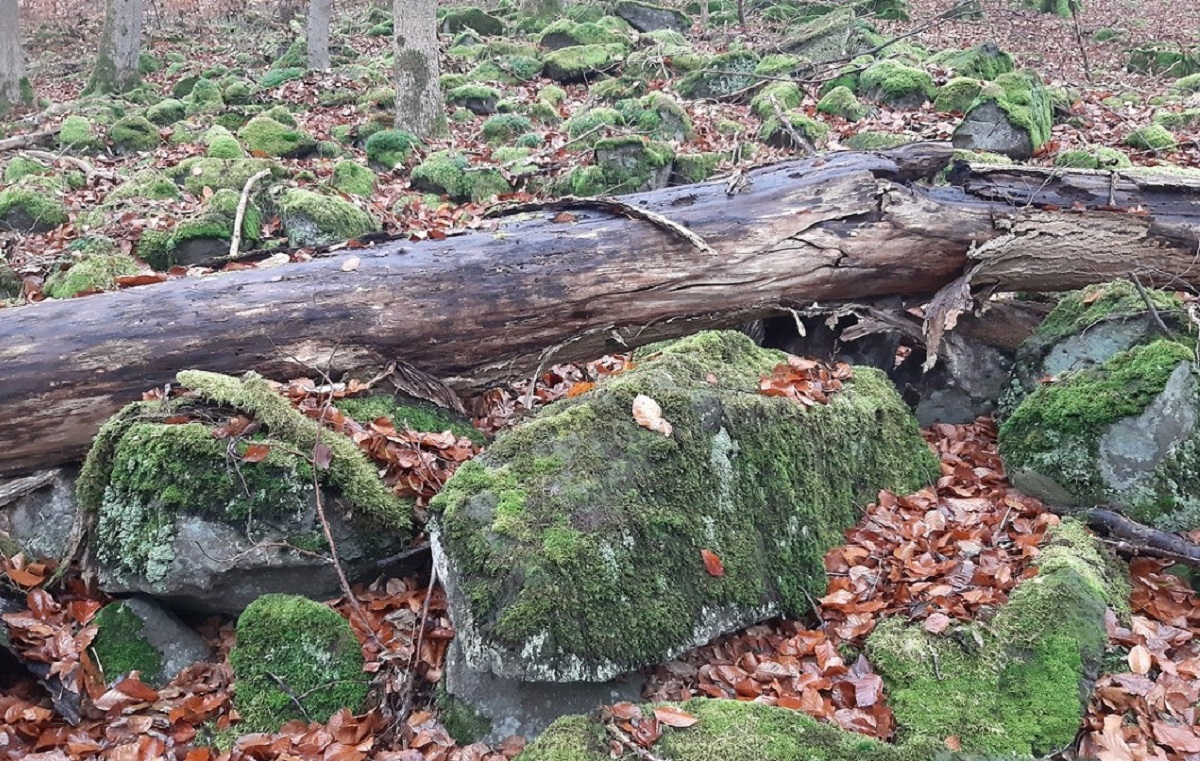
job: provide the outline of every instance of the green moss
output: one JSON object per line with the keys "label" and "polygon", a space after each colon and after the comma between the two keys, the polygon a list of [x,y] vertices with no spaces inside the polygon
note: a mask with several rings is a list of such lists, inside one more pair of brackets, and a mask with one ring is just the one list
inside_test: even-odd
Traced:
{"label": "green moss", "polygon": [[898,739],[959,737],[965,752],[1044,756],[1072,743],[1084,709],[1084,681],[1099,665],[1106,644],[1105,608],[1128,611],[1129,586],[1122,571],[1080,523],[1068,521],[1050,531],[1036,577],[1022,582],[988,625],[960,625],[950,634],[935,636],[899,618],[884,620],[868,638],[867,653],[883,677],[899,727]]}
{"label": "green moss", "polygon": [[604,73],[618,66],[627,50],[623,44],[595,44],[565,48],[548,53],[542,61],[542,73],[547,77],[558,82],[578,82],[598,78]]}
{"label": "green moss", "polygon": [[52,173],[51,168],[41,162],[20,156],[16,156],[8,161],[4,171],[3,178],[4,183],[12,185],[24,177],[32,175],[47,175]]}
{"label": "green moss", "polygon": [[499,144],[511,143],[516,137],[533,129],[533,124],[530,119],[522,115],[510,113],[506,113],[491,117],[482,125],[481,134],[486,143]]}
{"label": "green moss", "polygon": [[538,91],[538,99],[556,106],[562,103],[566,98],[566,92],[562,88],[555,85],[547,85],[542,87]]}
{"label": "green moss", "polygon": [[1132,166],[1128,157],[1120,151],[1105,146],[1101,146],[1091,151],[1078,149],[1063,151],[1055,159],[1055,166],[1068,168],[1091,169],[1111,169],[1126,168]]}
{"label": "green moss", "polygon": [[1200,50],[1188,50],[1177,44],[1171,43],[1157,43],[1151,42],[1132,49],[1129,54],[1128,69],[1135,72],[1183,77],[1200,73]]}
{"label": "green moss", "polygon": [[158,133],[158,128],[144,116],[126,116],[115,123],[110,127],[108,136],[114,147],[118,152],[126,153],[152,150],[160,144],[161,139]]}
{"label": "green moss", "polygon": [[210,114],[218,112],[225,106],[220,86],[214,81],[205,77],[201,77],[196,81],[191,90],[184,99],[186,111],[191,114]]}
{"label": "green moss", "polygon": [[179,198],[180,194],[178,186],[164,173],[158,170],[148,169],[136,173],[106,196],[105,203],[135,198],[142,198],[156,200]]}
{"label": "green moss", "polygon": [[866,96],[896,107],[915,107],[932,98],[935,92],[932,78],[927,72],[898,62],[892,59],[885,59],[874,64],[861,73],[859,80],[859,92]]}
{"label": "green moss", "polygon": [[473,111],[481,114],[495,111],[495,104],[500,100],[500,92],[494,88],[486,85],[474,84],[464,84],[447,91],[447,102],[451,104],[466,107]]}
{"label": "green moss", "polygon": [[374,133],[366,140],[365,149],[369,160],[390,170],[407,161],[414,151],[420,148],[422,144],[418,138],[408,132],[401,130],[386,129]]}
{"label": "green moss", "polygon": [[800,149],[805,147],[797,143],[795,135],[814,144],[825,138],[830,128],[822,122],[813,119],[800,111],[792,111],[784,114],[784,121],[775,115],[767,119],[759,130],[758,137],[760,141],[772,146],[781,148]]}
{"label": "green moss", "polygon": [[209,158],[229,160],[245,158],[245,154],[240,144],[237,139],[231,136],[220,136],[208,142],[208,147],[206,154]]}
{"label": "green moss", "polygon": [[439,14],[439,27],[443,32],[454,33],[469,29],[483,36],[497,36],[504,33],[504,24],[500,19],[477,7],[471,6],[460,6],[450,8]]}
{"label": "green moss", "polygon": [[79,153],[93,153],[103,150],[103,143],[95,133],[94,124],[90,119],[79,115],[70,115],[63,121],[58,136],[60,150]]}
{"label": "green moss", "polygon": [[1159,124],[1168,130],[1179,131],[1195,130],[1200,127],[1200,108],[1190,108],[1179,112],[1167,111],[1158,111],[1153,118],[1155,123]]}
{"label": "green moss", "polygon": [[472,167],[467,155],[452,151],[439,151],[430,155],[412,171],[410,181],[416,190],[448,196],[457,201],[483,201],[495,195],[512,192],[511,186],[496,168]]}
{"label": "green moss", "polygon": [[594,166],[577,169],[566,177],[566,189],[569,194],[584,197],[634,192],[648,189],[655,179],[661,179],[661,171],[672,164],[673,152],[669,145],[635,136],[605,138],[595,143],[596,162]]}
{"label": "green moss", "polygon": [[1099,503],[1112,496],[1097,469],[1100,437],[1110,425],[1124,418],[1139,414],[1164,388],[1170,376],[1180,363],[1194,360],[1192,349],[1174,342],[1162,340],[1119,353],[1100,366],[1079,372],[1050,385],[1041,386],[1026,398],[1000,428],[1000,446],[1008,471],[1015,472],[1025,469],[1054,474],[1056,481],[1073,495],[1092,497]]}
{"label": "green moss", "polygon": [[[661,347],[628,372],[603,380],[597,390],[559,403],[501,436],[482,456],[462,465],[433,503],[444,545],[458,567],[474,624],[493,646],[538,650],[530,659],[551,673],[550,658],[578,663],[571,679],[595,667],[633,668],[660,659],[666,647],[690,640],[695,615],[704,606],[756,607],[774,598],[789,615],[804,612],[826,584],[821,556],[855,520],[855,507],[876,498],[879,488],[910,490],[934,477],[937,465],[898,396],[881,373],[860,368],[851,388],[826,405],[805,410],[789,401],[755,394],[759,382],[785,355],[760,348],[737,333],[702,333]],[[676,430],[670,438],[641,429],[628,412],[638,393],[655,398]],[[719,579],[706,575],[699,560],[701,547],[721,556],[727,575]],[[546,556],[547,540],[558,558]],[[871,428],[870,438],[852,433]]]}
{"label": "green moss", "polygon": [[676,90],[683,98],[698,99],[724,97],[749,87],[759,81],[754,76],[754,72],[759,62],[759,56],[755,52],[747,50],[739,50],[720,54],[709,60],[703,69],[690,72],[676,86]]}
{"label": "green moss", "polygon": [[868,114],[870,109],[859,101],[852,91],[845,87],[837,87],[825,95],[817,104],[817,110],[822,113],[839,116],[851,122],[860,120]]}
{"label": "green moss", "polygon": [[569,19],[561,18],[543,29],[537,38],[538,44],[545,48],[558,49],[582,45],[605,44],[626,44],[625,38],[595,23],[590,22],[578,23]]}
{"label": "green moss", "polygon": [[1172,86],[1172,90],[1179,92],[1188,94],[1200,92],[1200,73],[1181,77],[1175,81]]}
{"label": "green moss", "polygon": [[607,128],[624,126],[625,121],[621,113],[611,108],[600,107],[587,110],[568,119],[564,126],[575,147],[593,147],[597,141],[606,137]]}
{"label": "green moss", "polygon": [[319,246],[358,238],[379,228],[378,222],[368,213],[343,198],[322,195],[305,189],[288,189],[279,201],[279,211],[292,246]]}
{"label": "green moss", "polygon": [[940,113],[965,113],[975,101],[982,89],[982,82],[978,79],[963,77],[955,77],[940,88],[934,101],[934,109]]}
{"label": "green moss", "polygon": [[[663,726],[663,737],[653,747],[654,757],[669,761],[870,761],[938,761],[946,755],[941,743],[929,737],[900,746],[886,744],[817,720],[802,712],[759,703],[717,699],[693,699],[677,706],[698,720],[693,726],[679,729]],[[518,757],[519,761],[605,761],[610,758],[610,736],[596,718],[589,716],[566,716],[557,720]],[[637,759],[637,754],[622,747],[621,760]],[[649,716],[658,704],[641,706],[643,716]]]}
{"label": "green moss", "polygon": [[110,252],[98,252],[87,255],[74,263],[65,271],[56,271],[47,278],[43,291],[52,298],[69,298],[82,293],[110,290],[116,287],[116,277],[136,274],[139,270],[136,261],[129,255],[114,250]]}
{"label": "green moss", "polygon": [[1042,83],[1040,75],[1033,71],[1023,70],[1000,75],[994,82],[985,84],[972,108],[986,102],[994,103],[1006,114],[1013,125],[1026,131],[1029,135],[1034,151],[1049,140],[1053,122],[1050,97]]}
{"label": "green moss", "polygon": [[272,594],[260,597],[242,613],[237,622],[237,642],[228,655],[236,681],[234,705],[241,717],[239,732],[275,732],[286,722],[293,720],[324,722],[343,707],[356,714],[363,710],[369,686],[369,675],[363,672],[364,661],[360,647],[348,622],[327,606],[298,596]]}
{"label": "green moss", "polygon": [[259,88],[265,90],[272,89],[290,81],[302,79],[306,73],[306,69],[302,67],[287,67],[289,68],[274,69],[267,72],[259,79],[258,84]]}
{"label": "green moss", "polygon": [[0,229],[31,232],[47,231],[67,222],[68,218],[67,211],[61,199],[64,188],[62,184],[54,178],[38,175],[26,175],[0,193]]}
{"label": "green moss", "polygon": [[256,116],[238,131],[238,137],[245,142],[252,155],[261,156],[298,157],[312,152],[316,146],[316,140],[306,133],[294,129],[268,116]]}
{"label": "green moss", "polygon": [[273,160],[254,158],[229,160],[203,157],[196,157],[181,162],[174,170],[175,176],[180,177],[186,190],[194,195],[202,195],[205,187],[215,190],[226,188],[241,191],[248,180],[262,170],[269,170],[274,177],[282,176],[282,170]]}
{"label": "green moss", "polygon": [[330,182],[333,187],[343,192],[353,195],[368,197],[374,192],[376,176],[369,168],[350,160],[341,160],[335,165]]}
{"label": "green moss", "polygon": [[703,153],[683,154],[675,156],[672,166],[672,179],[680,184],[689,184],[703,182],[713,175],[722,158],[721,154],[714,152],[701,152]]}
{"label": "green moss", "polygon": [[803,67],[804,61],[799,57],[786,54],[770,54],[763,57],[757,64],[754,70],[755,75],[765,77],[783,77]]}
{"label": "green moss", "polygon": [[[1053,310],[1039,325],[1035,334],[1037,340],[1044,344],[1054,342],[1066,336],[1080,333],[1105,320],[1120,320],[1132,315],[1145,313],[1146,308],[1144,300],[1133,284],[1127,280],[1119,280],[1109,283],[1096,285],[1064,295]],[[1163,313],[1178,313],[1182,306],[1175,295],[1156,290],[1147,290],[1155,309]]]}
{"label": "green moss", "polygon": [[185,114],[185,106],[183,102],[177,99],[169,98],[147,108],[145,114],[146,118],[153,123],[160,126],[168,126],[175,123],[184,118]]}
{"label": "green moss", "polygon": [[1162,152],[1172,152],[1178,149],[1178,141],[1172,133],[1159,123],[1155,123],[1137,128],[1125,138],[1125,143],[1130,146],[1139,150]]}
{"label": "green moss", "polygon": [[621,111],[627,124],[641,134],[654,139],[681,142],[691,139],[695,134],[690,117],[682,106],[672,98],[660,92],[656,92],[636,100],[627,101],[626,104],[618,104],[618,110]]}
{"label": "green moss", "polygon": [[965,50],[945,50],[929,58],[929,63],[951,69],[957,77],[963,77],[981,80],[993,80],[1002,74],[1014,71],[1014,63],[1010,54],[997,48],[988,42]]}
{"label": "green moss", "polygon": [[97,634],[90,648],[106,682],[113,682],[118,677],[133,671],[139,671],[143,682],[152,685],[162,684],[163,655],[143,636],[144,621],[123,602],[117,601],[104,606],[95,616],[93,623],[97,628]]}
{"label": "green moss", "polygon": [[390,419],[398,428],[408,428],[422,432],[442,432],[448,430],[460,437],[465,437],[480,445],[486,443],[486,437],[466,420],[430,403],[413,400],[400,400],[384,393],[358,397],[350,397],[338,400],[336,406],[344,413],[364,425],[380,417]]}

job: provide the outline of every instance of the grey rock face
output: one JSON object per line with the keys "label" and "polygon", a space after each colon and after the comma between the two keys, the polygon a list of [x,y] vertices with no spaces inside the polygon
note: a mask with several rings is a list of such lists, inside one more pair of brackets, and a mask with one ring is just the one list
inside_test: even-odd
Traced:
{"label": "grey rock face", "polygon": [[1032,156],[1034,148],[1032,139],[1028,131],[1012,123],[1008,115],[997,105],[989,102],[980,105],[970,111],[953,134],[952,141],[955,148],[998,153],[1017,159],[1026,159]]}
{"label": "grey rock face", "polygon": [[690,21],[686,15],[677,10],[648,3],[638,2],[634,0],[619,0],[615,11],[616,15],[623,19],[640,32],[648,32],[660,30],[671,30],[684,33],[690,26]]}
{"label": "grey rock face", "polygon": [[75,469],[61,469],[41,472],[31,476],[0,483],[0,527],[29,557],[63,558],[79,509],[75,494]]}
{"label": "grey rock face", "polygon": [[[140,673],[144,682],[156,686],[160,686],[172,680],[190,665],[211,659],[214,653],[200,636],[167,609],[153,599],[141,595],[112,603],[109,606],[118,606],[141,621],[140,631],[115,634],[121,637],[136,637],[155,651],[160,659],[161,667],[157,673]],[[96,644],[97,652],[104,652],[104,638],[115,636],[101,622]],[[121,675],[102,661],[100,665],[107,681],[112,682]],[[97,618],[102,622],[106,619],[102,615]]]}

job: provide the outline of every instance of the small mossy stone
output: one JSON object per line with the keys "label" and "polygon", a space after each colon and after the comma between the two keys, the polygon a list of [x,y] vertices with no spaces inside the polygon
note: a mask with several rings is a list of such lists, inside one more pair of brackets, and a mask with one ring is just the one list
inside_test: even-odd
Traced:
{"label": "small mossy stone", "polygon": [[930,100],[934,92],[933,79],[926,71],[890,59],[885,59],[874,64],[861,73],[859,80],[859,92],[866,97],[897,108],[915,108]]}
{"label": "small mossy stone", "polygon": [[609,129],[625,125],[625,119],[620,112],[612,108],[604,107],[597,107],[573,116],[566,121],[564,126],[572,141],[572,145],[581,148],[587,148],[593,146],[595,142],[606,137]]}
{"label": "small mossy stone", "polygon": [[174,124],[184,118],[186,111],[185,104],[180,100],[173,98],[168,98],[147,108],[145,113],[146,119],[159,126],[168,126]]}
{"label": "small mossy stone", "polygon": [[204,157],[195,157],[182,162],[174,168],[173,174],[181,179],[184,189],[195,195],[203,195],[205,186],[214,190],[225,188],[241,191],[249,179],[263,170],[269,171],[272,177],[282,176],[283,172],[277,163],[269,159],[252,158],[227,160]]}
{"label": "small mossy stone", "polygon": [[212,113],[220,111],[225,106],[220,86],[214,80],[202,77],[195,84],[185,99],[185,109],[190,113]]}
{"label": "small mossy stone", "polygon": [[850,89],[845,87],[837,87],[826,94],[817,104],[817,110],[822,113],[838,116],[852,122],[862,119],[869,113],[870,109],[862,103],[858,99]]}
{"label": "small mossy stone", "polygon": [[782,119],[777,116],[772,116],[764,122],[758,133],[758,140],[773,147],[798,150],[806,149],[824,139],[829,133],[829,126],[812,118],[800,111],[792,111],[784,114]]}
{"label": "small mossy stone", "polygon": [[779,112],[785,112],[799,106],[803,99],[803,94],[798,85],[792,82],[771,82],[751,99],[750,108],[761,119],[768,119],[774,116]]}
{"label": "small mossy stone", "polygon": [[288,126],[268,116],[256,116],[238,131],[239,138],[244,141],[251,154],[256,156],[301,157],[312,153],[316,147],[316,140],[306,133]]}
{"label": "small mossy stone", "polygon": [[157,127],[145,117],[140,115],[125,116],[110,127],[108,137],[117,153],[132,153],[153,150],[162,142]]}
{"label": "small mossy stone", "polygon": [[96,615],[92,622],[97,628],[97,634],[92,645],[93,654],[106,680],[111,681],[132,671],[138,671],[146,685],[159,683],[164,664],[162,654],[143,636],[144,622],[125,602],[117,601],[104,606]]}
{"label": "small mossy stone", "polygon": [[150,169],[137,172],[107,195],[104,199],[106,203],[135,198],[142,198],[154,200],[172,199],[180,197],[179,187],[165,173],[159,170]]}
{"label": "small mossy stone", "polygon": [[721,153],[711,152],[696,153],[676,155],[672,164],[671,175],[671,184],[690,184],[703,182],[713,175],[722,158]]}
{"label": "small mossy stone", "polygon": [[103,143],[96,134],[93,120],[80,115],[71,115],[64,120],[59,132],[58,139],[60,149],[68,152],[79,153],[94,153],[103,150]]}
{"label": "small mossy stone", "polygon": [[402,130],[386,129],[375,132],[366,140],[365,148],[368,159],[372,162],[390,170],[407,161],[414,151],[421,147],[421,141],[410,133]]}
{"label": "small mossy stone", "polygon": [[940,113],[965,113],[977,99],[983,85],[980,80],[967,77],[955,77],[939,88],[933,103],[934,109]]}
{"label": "small mossy stone", "polygon": [[365,197],[369,197],[374,191],[376,176],[369,168],[350,160],[341,160],[335,165],[330,183],[336,189],[349,194]]}
{"label": "small mossy stone", "polygon": [[289,189],[280,199],[278,205],[284,228],[292,246],[319,246],[354,239],[378,229],[378,222],[368,213],[343,198],[322,195],[305,189]]}
{"label": "small mossy stone", "polygon": [[94,253],[85,256],[72,264],[67,270],[54,272],[46,280],[43,290],[49,297],[61,299],[69,298],[82,294],[111,290],[116,287],[116,277],[133,275],[140,271],[136,262],[130,255],[116,251],[115,246],[113,251],[106,253]]}
{"label": "small mossy stone", "polygon": [[20,232],[45,232],[68,222],[68,213],[62,199],[64,188],[62,183],[50,177],[28,174],[0,192],[0,228]]}
{"label": "small mossy stone", "polygon": [[687,74],[676,86],[676,90],[682,97],[690,99],[719,98],[727,96],[749,87],[757,82],[754,72],[759,62],[758,54],[748,50],[739,50],[720,54],[709,60],[705,67]]}
{"label": "small mossy stone", "polygon": [[13,184],[24,177],[32,175],[48,175],[52,172],[51,168],[39,161],[21,156],[16,156],[8,161],[4,169],[3,180],[5,184]]}
{"label": "small mossy stone", "polygon": [[291,67],[282,69],[275,69],[267,72],[259,79],[258,84],[260,88],[266,90],[275,88],[285,83],[303,78],[306,73],[305,69],[301,67]]}
{"label": "small mossy stone", "polygon": [[561,49],[547,54],[543,60],[542,67],[543,74],[550,79],[562,83],[572,83],[598,79],[605,73],[617,67],[623,58],[625,50],[623,45],[584,45]]}
{"label": "small mossy stone", "polygon": [[481,129],[481,135],[486,142],[495,145],[510,143],[517,137],[528,132],[533,129],[533,123],[528,117],[513,113],[494,115],[484,123]]}
{"label": "small mossy stone", "polygon": [[490,14],[481,8],[472,6],[460,6],[447,9],[439,17],[439,29],[444,32],[454,34],[468,29],[484,36],[497,36],[504,33],[504,24],[501,19]]}
{"label": "small mossy stone", "polygon": [[272,594],[260,597],[238,617],[236,643],[229,655],[237,686],[233,703],[241,718],[239,732],[274,732],[291,720],[325,722],[341,708],[357,714],[364,708],[370,676],[363,672],[364,659],[360,647],[348,622],[327,606],[298,596]]}
{"label": "small mossy stone", "polygon": [[489,115],[496,112],[496,106],[501,97],[499,91],[489,86],[476,84],[464,84],[450,90],[447,94],[447,102],[454,105],[463,107],[480,116]]}
{"label": "small mossy stone", "polygon": [[1125,138],[1125,144],[1139,150],[1159,152],[1172,152],[1178,149],[1178,139],[1166,128],[1160,124],[1154,123],[1137,128]]}
{"label": "small mossy stone", "polygon": [[452,151],[439,151],[430,155],[411,172],[411,183],[414,189],[439,195],[446,195],[457,201],[483,201],[495,195],[510,193],[513,189],[496,168],[473,168],[468,157],[464,154]]}
{"label": "small mossy stone", "polygon": [[984,43],[965,50],[948,50],[940,52],[929,59],[928,63],[951,69],[956,76],[981,80],[993,80],[1002,74],[1014,71],[1015,67],[1012,56],[992,43]]}
{"label": "small mossy stone", "polygon": [[220,136],[209,142],[206,156],[217,159],[235,159],[244,158],[245,154],[239,142],[231,136]]}

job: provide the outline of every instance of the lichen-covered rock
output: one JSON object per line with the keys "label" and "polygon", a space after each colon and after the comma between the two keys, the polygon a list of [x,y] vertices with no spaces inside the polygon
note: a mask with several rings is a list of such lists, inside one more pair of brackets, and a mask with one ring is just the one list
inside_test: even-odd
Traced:
{"label": "lichen-covered rock", "polygon": [[686,14],[677,9],[638,0],[619,0],[615,9],[616,14],[639,32],[651,32],[665,30],[684,32],[690,29],[691,21]]}
{"label": "lichen-covered rock", "polygon": [[545,56],[542,66],[543,75],[562,84],[596,79],[619,66],[625,53],[625,46],[618,44],[593,44],[570,47],[554,51]]}
{"label": "lichen-covered rock", "polygon": [[[11,556],[23,551],[28,559],[47,558],[62,562],[69,562],[70,539],[78,513],[78,504],[75,495],[75,468],[39,472],[15,481],[7,481],[6,488],[20,487],[9,493],[21,495],[0,506],[0,534],[16,545],[11,551],[4,549],[4,553]],[[9,292],[6,265],[0,265],[0,298]]]}
{"label": "lichen-covered rock", "polygon": [[512,187],[496,168],[488,167],[472,168],[469,158],[465,155],[454,151],[439,151],[430,155],[411,172],[411,183],[415,189],[439,195],[446,195],[457,201],[483,201],[495,195],[512,192]]}
{"label": "lichen-covered rock", "polygon": [[91,648],[96,663],[105,681],[110,683],[132,671],[138,671],[142,682],[160,688],[178,675],[184,668],[212,657],[213,652],[200,636],[171,613],[150,598],[137,596],[129,599],[112,602],[100,610],[93,620],[98,630]]}
{"label": "lichen-covered rock", "polygon": [[751,86],[758,81],[753,74],[759,60],[758,54],[751,50],[742,49],[720,54],[710,59],[703,68],[690,72],[676,86],[677,92],[684,98],[695,99],[718,98],[727,96]]}
{"label": "lichen-covered rock", "polygon": [[279,210],[285,232],[292,246],[318,246],[342,242],[360,237],[379,228],[379,223],[367,212],[343,198],[323,195],[304,189],[288,189],[278,202]]}
{"label": "lichen-covered rock", "polygon": [[[922,738],[898,745],[888,744],[842,729],[831,723],[821,722],[802,712],[756,702],[701,698],[681,703],[677,707],[698,720],[691,726],[678,729],[663,725],[663,736],[653,746],[654,757],[666,761],[949,761],[954,758],[939,739]],[[517,757],[517,761],[610,761],[610,735],[598,719],[590,715],[570,715],[556,721]],[[622,746],[621,761],[633,761],[638,755]],[[657,703],[640,706],[643,716],[651,716]]]}
{"label": "lichen-covered rock", "polygon": [[246,145],[254,156],[301,157],[312,153],[316,147],[316,141],[311,136],[269,116],[264,115],[255,117],[245,124],[238,132],[238,136]]}
{"label": "lichen-covered rock", "polygon": [[1026,492],[1067,507],[1111,504],[1136,520],[1171,530],[1190,530],[1200,526],[1200,393],[1193,371],[1194,353],[1191,347],[1164,339],[1123,351],[1097,367],[1073,373],[1030,394],[1000,427],[1000,450],[1013,483]]}
{"label": "lichen-covered rock", "polygon": [[371,676],[363,672],[363,654],[349,622],[327,606],[302,597],[271,593],[253,601],[238,618],[236,644],[228,654],[235,678],[234,706],[240,715],[239,732],[275,732],[288,721],[325,722],[336,712],[344,708],[355,714],[363,711]]}
{"label": "lichen-covered rock", "polygon": [[472,6],[461,6],[447,9],[439,18],[439,27],[441,31],[452,34],[469,29],[483,36],[495,36],[504,33],[503,21],[480,8]]}
{"label": "lichen-covered rock", "polygon": [[933,78],[924,70],[909,66],[892,59],[885,59],[874,64],[861,73],[859,80],[859,93],[865,97],[896,108],[917,108],[931,99],[934,93]]}
{"label": "lichen-covered rock", "polygon": [[[203,611],[237,613],[258,596],[274,591],[326,598],[339,590],[337,575],[320,553],[327,548],[323,530],[316,516],[313,465],[309,456],[318,440],[333,452],[329,468],[315,473],[340,559],[351,574],[374,567],[373,559],[390,554],[411,537],[410,505],[392,494],[353,442],[339,433],[320,429],[253,373],[241,379],[197,371],[180,372],[177,385],[195,392],[192,396],[129,405],[101,427],[81,471],[77,491],[81,507],[95,513],[96,527],[92,543],[100,585],[111,593],[141,592]],[[215,438],[213,420],[220,420],[236,409],[262,426],[242,440]]]}
{"label": "lichen-covered rock", "polygon": [[811,65],[841,59],[855,55],[860,51],[860,43],[854,10],[849,7],[840,7],[809,21],[795,26],[781,45],[781,49],[806,61]]}
{"label": "lichen-covered rock", "polygon": [[[863,368],[829,404],[806,409],[790,400],[758,394],[759,381],[787,356],[757,347],[743,334],[708,332],[642,352],[636,366],[577,397],[559,402],[501,436],[482,456],[462,465],[433,503],[435,561],[448,592],[451,614],[469,666],[528,681],[604,681],[626,671],[662,661],[717,635],[779,613],[802,614],[824,587],[823,554],[856,519],[855,509],[885,488],[906,492],[936,476],[937,463],[896,392],[880,372]],[[638,426],[631,408],[639,394],[656,400],[674,431],[668,435]],[[704,549],[721,558],[723,576],[705,571]]]}
{"label": "lichen-covered rock", "polygon": [[957,77],[963,77],[981,80],[993,80],[1002,74],[1014,71],[1014,65],[1012,57],[993,43],[986,42],[965,50],[945,50],[930,58],[929,63],[947,68],[953,71]]}
{"label": "lichen-covered rock", "polygon": [[62,198],[65,188],[62,182],[52,177],[28,174],[0,192],[0,229],[21,232],[43,232],[51,230],[68,221],[67,211]]}
{"label": "lichen-covered rock", "polygon": [[1019,71],[1001,75],[995,81],[985,84],[976,100],[953,135],[952,141],[955,148],[998,153],[1017,159],[1027,159],[1049,140],[1053,123],[1050,97],[1037,72]]}
{"label": "lichen-covered rock", "polygon": [[1129,586],[1122,569],[1080,523],[1067,522],[1051,530],[1038,561],[1038,575],[1019,584],[991,622],[960,625],[938,636],[929,633],[921,626],[896,617],[882,622],[867,640],[867,654],[885,681],[889,704],[895,713],[901,742],[911,738],[958,738],[965,753],[1042,757],[1071,744],[1078,730],[1107,642],[1105,618],[1107,608],[1128,612]]}

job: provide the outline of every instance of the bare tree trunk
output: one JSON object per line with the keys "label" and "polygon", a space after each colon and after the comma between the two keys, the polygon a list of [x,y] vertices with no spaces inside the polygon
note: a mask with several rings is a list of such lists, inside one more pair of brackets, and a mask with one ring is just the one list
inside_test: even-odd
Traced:
{"label": "bare tree trunk", "polygon": [[95,67],[87,87],[88,93],[126,92],[140,83],[139,57],[144,18],[144,0],[108,0],[105,21]]}
{"label": "bare tree trunk", "polygon": [[439,80],[439,62],[436,26],[436,3],[432,0],[393,0],[396,93],[396,127],[423,138],[444,133],[447,129],[445,112]]}
{"label": "bare tree trunk", "polygon": [[23,48],[21,44],[19,28],[19,11],[18,0],[0,0],[0,113],[4,113],[15,106],[30,103],[33,99],[33,92],[25,73]]}
{"label": "bare tree trunk", "polygon": [[329,48],[329,37],[333,0],[310,0],[307,17],[307,64],[310,69],[327,70],[331,67]]}
{"label": "bare tree trunk", "polygon": [[280,0],[278,7],[279,20],[286,27],[298,13],[299,0]]}

